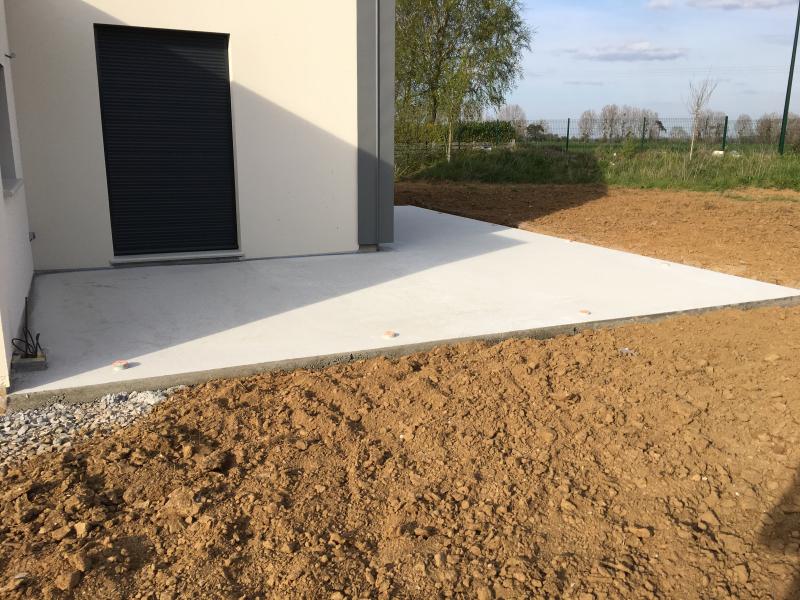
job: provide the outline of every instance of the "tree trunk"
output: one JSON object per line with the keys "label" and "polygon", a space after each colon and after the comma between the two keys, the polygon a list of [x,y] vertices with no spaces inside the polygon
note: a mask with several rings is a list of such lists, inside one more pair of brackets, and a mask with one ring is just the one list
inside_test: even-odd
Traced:
{"label": "tree trunk", "polygon": [[693,152],[695,143],[695,139],[697,134],[697,119],[696,117],[693,126],[691,140],[690,145],[690,149],[689,160],[691,161],[693,157]]}
{"label": "tree trunk", "polygon": [[451,160],[452,145],[453,137],[453,132],[452,121],[448,119],[448,131],[447,148],[446,155],[448,164]]}

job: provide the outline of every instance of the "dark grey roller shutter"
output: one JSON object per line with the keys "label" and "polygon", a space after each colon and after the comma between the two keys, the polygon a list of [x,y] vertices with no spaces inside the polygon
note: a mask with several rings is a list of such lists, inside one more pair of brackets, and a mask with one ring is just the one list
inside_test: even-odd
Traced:
{"label": "dark grey roller shutter", "polygon": [[127,255],[237,249],[237,241],[233,147],[227,35],[118,26],[96,25],[95,30],[100,96],[112,230],[115,256]]}

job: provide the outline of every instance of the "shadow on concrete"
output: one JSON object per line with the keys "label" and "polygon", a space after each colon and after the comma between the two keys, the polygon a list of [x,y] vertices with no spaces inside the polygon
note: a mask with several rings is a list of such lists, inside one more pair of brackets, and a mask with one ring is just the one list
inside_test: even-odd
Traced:
{"label": "shadow on concrete", "polygon": [[[794,565],[800,556],[800,473],[798,473],[789,489],[785,492],[778,504],[773,507],[767,514],[766,524],[759,533],[759,542],[771,551],[777,561],[783,556],[786,560],[787,566],[790,561]],[[800,597],[800,575],[795,575],[791,583],[787,582],[788,586],[783,600],[795,600]]]}
{"label": "shadow on concrete", "polygon": [[[425,233],[438,238],[419,252],[398,232],[398,249],[412,257],[399,268],[385,269],[366,255],[352,255],[352,272],[344,275],[339,271],[308,267],[308,261],[272,261],[269,268],[258,268],[259,261],[224,265],[157,266],[84,272],[39,274],[34,281],[32,326],[41,334],[51,368],[34,376],[38,387],[108,366],[117,358],[133,359],[232,329],[446,264],[506,249],[521,242],[477,228],[472,239],[442,239],[435,230]],[[334,182],[357,174],[333,174],[328,157],[352,153],[354,166],[358,148],[233,81],[231,87],[237,155],[236,169],[240,232],[242,240],[273,236],[282,238],[276,247],[292,247],[292,240],[309,234],[305,228],[315,231],[338,226],[325,216],[347,204],[333,185],[328,197],[320,197],[309,183],[319,178]],[[275,205],[274,190],[254,188],[254,172],[267,173],[278,189],[292,191],[276,202],[308,204],[297,212],[307,222],[282,220],[260,222],[243,212],[242,199],[246,197],[248,207],[259,202]],[[78,0],[61,0],[50,5],[67,22],[78,12],[84,22],[122,25],[126,24]],[[258,145],[283,145],[283,162],[278,165],[256,160]],[[12,393],[32,381],[25,375],[12,382]],[[330,323],[306,322],[307,330],[330,328]],[[63,44],[75,42],[56,27],[51,36],[64,36]],[[248,114],[248,123],[236,123],[236,114]],[[186,70],[203,68],[187,59]],[[409,307],[416,303],[413,294],[404,299]],[[309,244],[295,243],[299,255]],[[281,293],[289,281],[293,294]],[[148,152],[147,145],[131,152]],[[356,198],[352,197],[354,227]],[[287,160],[294,168],[285,169]],[[262,340],[266,346],[274,340]]]}
{"label": "shadow on concrete", "polygon": [[[207,369],[191,361],[198,351],[218,366],[231,366],[232,357],[241,365],[360,349],[363,337],[354,337],[354,324],[383,315],[374,326],[375,340],[394,323],[416,315],[423,326],[428,318],[419,308],[421,301],[430,301],[428,286],[438,285],[438,267],[510,249],[524,243],[504,234],[504,229],[473,220],[447,226],[428,211],[405,208],[397,221],[397,243],[378,253],[246,261],[236,263],[156,266],[37,275],[34,285],[34,322],[42,333],[50,365],[47,370],[18,376],[13,392],[54,384],[59,388],[116,380],[109,364],[119,357],[138,363],[125,377],[153,377],[154,353],[171,348],[171,355],[187,362],[156,367],[166,372],[190,372]],[[340,340],[335,349],[312,342],[317,339]],[[380,287],[395,281],[391,298]],[[108,369],[108,375],[86,375],[98,369]],[[464,310],[453,297],[453,312]],[[179,348],[190,342],[195,345],[183,352]],[[213,335],[226,332],[224,341]],[[238,338],[242,344],[229,345]],[[267,322],[280,314],[282,319]]]}

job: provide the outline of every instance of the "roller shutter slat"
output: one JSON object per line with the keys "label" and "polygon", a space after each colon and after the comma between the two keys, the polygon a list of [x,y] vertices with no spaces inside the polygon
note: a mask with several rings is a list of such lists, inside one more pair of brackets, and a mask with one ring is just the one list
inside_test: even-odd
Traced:
{"label": "roller shutter slat", "polygon": [[233,144],[228,56],[228,36],[222,34],[97,25],[95,31],[99,83],[114,250],[117,256],[145,254],[237,249],[238,245],[236,222]]}

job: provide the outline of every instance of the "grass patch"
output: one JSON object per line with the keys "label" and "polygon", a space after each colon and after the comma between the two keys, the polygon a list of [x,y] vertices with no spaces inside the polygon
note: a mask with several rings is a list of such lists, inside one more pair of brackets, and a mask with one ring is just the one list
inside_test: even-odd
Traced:
{"label": "grass patch", "polygon": [[727,191],[722,195],[726,198],[739,201],[748,202],[800,202],[800,200],[797,196],[785,194],[762,194],[764,193],[754,194],[743,192]]}
{"label": "grass patch", "polygon": [[756,152],[739,155],[714,156],[709,152],[700,152],[690,162],[687,153],[667,151],[645,151],[628,156],[600,156],[600,163],[608,184],[630,187],[701,190],[702,191],[721,190],[747,187],[789,189],[800,189],[800,156],[792,154],[783,157],[775,153]]}
{"label": "grass patch", "polygon": [[440,159],[429,166],[422,167],[411,175],[410,179],[418,179],[507,183],[595,183],[603,180],[603,174],[597,161],[591,153],[566,153],[559,150],[538,148],[532,149],[477,151],[466,151],[455,154],[450,162]]}
{"label": "grass patch", "polygon": [[450,162],[441,159],[406,170],[408,179],[462,181],[493,183],[571,184],[598,183],[628,187],[696,190],[702,191],[722,190],[746,187],[800,190],[800,155],[792,154],[783,157],[771,152],[756,151],[739,155],[713,156],[709,150],[701,149],[690,162],[687,153],[666,149],[640,150],[626,146],[615,151],[603,149],[581,150],[567,153],[562,150],[532,147],[486,151],[466,151],[455,154]]}

